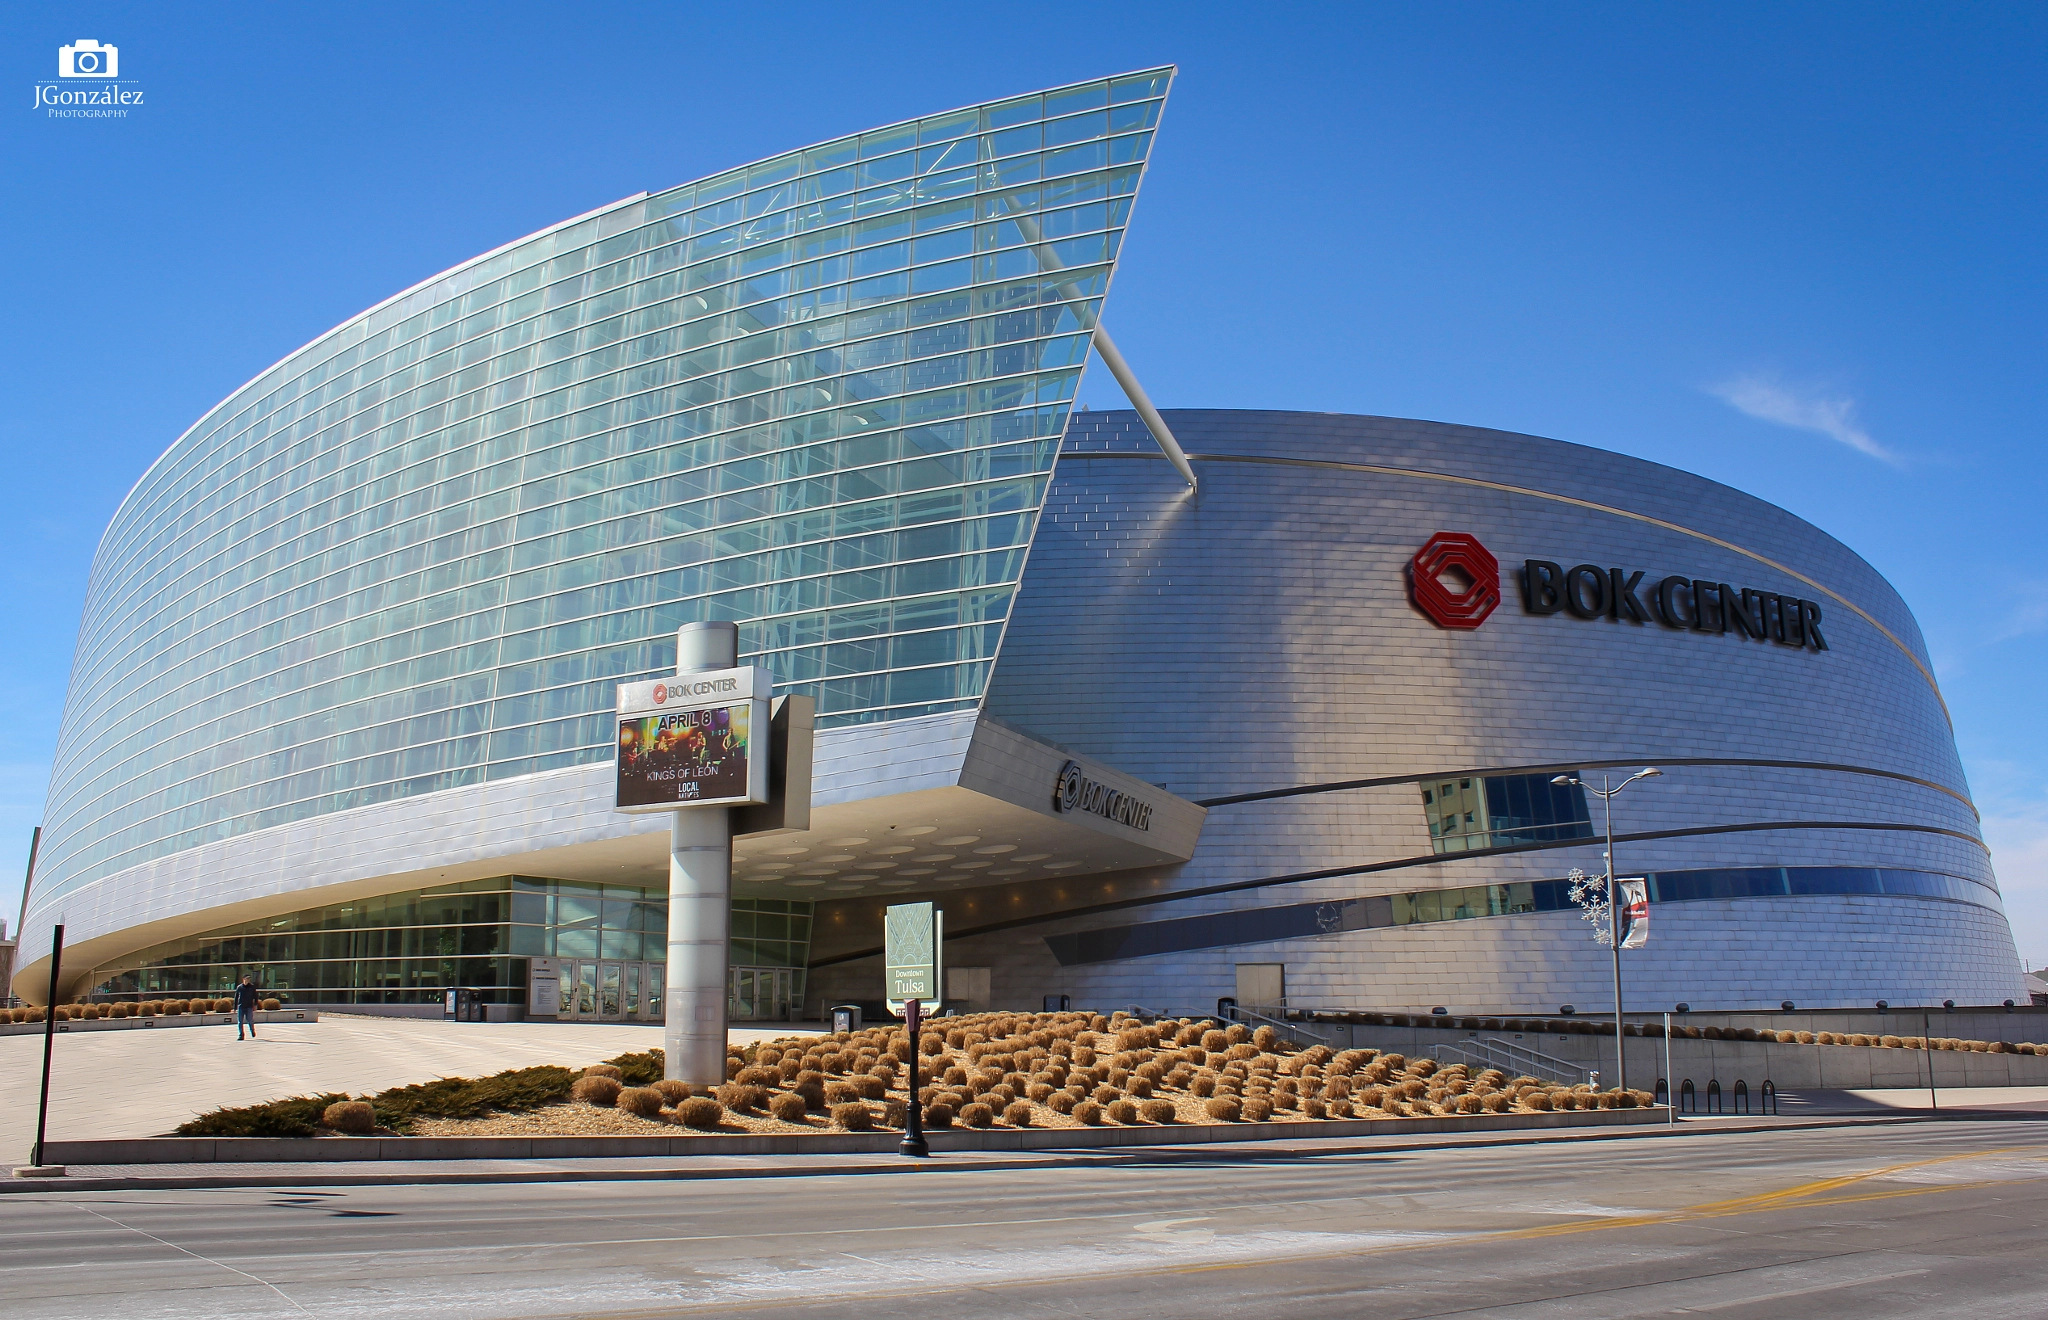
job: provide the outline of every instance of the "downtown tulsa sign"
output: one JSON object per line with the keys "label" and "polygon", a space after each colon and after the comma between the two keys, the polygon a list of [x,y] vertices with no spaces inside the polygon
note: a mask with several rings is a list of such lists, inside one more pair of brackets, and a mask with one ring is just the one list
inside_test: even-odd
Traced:
{"label": "downtown tulsa sign", "polygon": [[[1821,608],[1816,602],[1783,594],[1736,587],[1719,581],[1670,575],[1646,586],[1644,571],[1581,564],[1566,568],[1554,561],[1528,559],[1517,573],[1525,612],[1536,615],[1569,614],[1577,618],[1646,624],[1654,621],[1672,629],[1726,634],[1818,652],[1830,649],[1821,630]],[[1500,600],[1499,565],[1494,556],[1469,533],[1439,532],[1414,554],[1407,567],[1411,598],[1416,607],[1441,627],[1453,630],[1476,630],[1494,610]]]}

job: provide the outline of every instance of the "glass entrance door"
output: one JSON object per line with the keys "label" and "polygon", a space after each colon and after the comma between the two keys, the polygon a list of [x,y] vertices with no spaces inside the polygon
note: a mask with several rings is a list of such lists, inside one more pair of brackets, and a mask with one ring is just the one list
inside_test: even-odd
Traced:
{"label": "glass entrance door", "polygon": [[796,969],[781,967],[741,967],[730,968],[728,1016],[736,1020],[792,1020],[797,1004]]}
{"label": "glass entrance door", "polygon": [[571,960],[560,963],[561,996],[558,1020],[599,1021],[660,1021],[664,1014],[663,984],[665,967],[659,963],[630,963]]}

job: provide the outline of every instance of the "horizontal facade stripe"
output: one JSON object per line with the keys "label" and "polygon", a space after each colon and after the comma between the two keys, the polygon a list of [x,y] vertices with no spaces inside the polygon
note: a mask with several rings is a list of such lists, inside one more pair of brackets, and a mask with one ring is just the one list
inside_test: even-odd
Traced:
{"label": "horizontal facade stripe", "polygon": [[[1376,929],[1538,913],[1579,911],[1569,898],[1570,880],[1553,879],[1489,884],[1234,911],[1052,935],[1044,941],[1063,967]],[[1807,867],[1760,867],[1648,873],[1648,900],[1655,905],[1777,897],[1876,895],[1968,903],[2002,913],[1994,894],[1981,884],[1946,874],[1885,868]],[[1489,910],[1442,913],[1439,904],[1460,901],[1484,889]]]}
{"label": "horizontal facade stripe", "polygon": [[1334,792],[1445,779],[1515,775],[1569,773],[1582,769],[1599,769],[1651,766],[1751,767],[1812,770],[1878,777],[1913,784],[1946,794],[1969,809],[1973,816],[1981,817],[1967,795],[1937,782],[1900,772],[1837,763],[1790,760],[1649,756],[1620,760],[1576,760],[1568,762],[1454,770],[1328,782],[1199,799],[1197,804],[1208,808]]}
{"label": "horizontal facade stripe", "polygon": [[[1358,865],[1340,866],[1141,896],[958,929],[947,934],[948,941],[1102,913],[1303,882],[1387,872],[1472,859],[1599,845],[1599,838],[1477,848],[1453,853],[1433,853]],[[1809,820],[1803,821],[1759,822],[1668,829],[1614,835],[1616,844],[1718,835],[1784,831],[1839,830],[1910,833],[1945,836],[1985,849],[1983,842],[1973,836],[1941,827],[1905,823]],[[883,952],[879,946],[814,960],[809,966],[816,968],[875,956]]]}

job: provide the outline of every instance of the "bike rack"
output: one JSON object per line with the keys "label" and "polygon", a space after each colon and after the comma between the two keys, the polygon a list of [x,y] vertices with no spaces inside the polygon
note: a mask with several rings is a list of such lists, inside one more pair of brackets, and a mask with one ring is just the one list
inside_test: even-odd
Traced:
{"label": "bike rack", "polygon": [[1693,1081],[1689,1078],[1682,1080],[1680,1094],[1680,1112],[1693,1113],[1698,1112],[1698,1095]]}
{"label": "bike rack", "polygon": [[1669,1080],[1660,1076],[1656,1081],[1654,1092],[1654,1103],[1658,1105],[1668,1105],[1670,1098]]}
{"label": "bike rack", "polygon": [[1732,1112],[1745,1115],[1750,1113],[1750,1101],[1749,1092],[1744,1080],[1737,1078],[1733,1090],[1733,1103]]}
{"label": "bike rack", "polygon": [[1723,1094],[1717,1079],[1710,1079],[1706,1095],[1706,1113],[1724,1113]]}
{"label": "bike rack", "polygon": [[1778,1114],[1778,1095],[1774,1083],[1767,1078],[1762,1084],[1759,1093],[1759,1113],[1768,1114],[1774,1116]]}

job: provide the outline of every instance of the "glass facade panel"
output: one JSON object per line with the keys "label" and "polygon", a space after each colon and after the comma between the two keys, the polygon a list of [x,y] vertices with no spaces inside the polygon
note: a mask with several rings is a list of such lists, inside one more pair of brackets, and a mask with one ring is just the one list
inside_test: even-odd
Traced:
{"label": "glass facade panel", "polygon": [[[613,997],[658,994],[640,964],[659,966],[666,956],[667,895],[660,891],[524,877],[499,877],[294,913],[158,945],[98,970],[92,996],[128,999],[226,993],[247,973],[268,993],[298,1004],[439,1003],[444,987],[478,987],[485,1003],[524,1005],[531,957],[553,957],[611,968]],[[804,900],[734,900],[731,963],[791,969],[799,996],[808,959],[812,904]],[[565,963],[564,1002],[582,991],[570,984],[579,973]],[[593,978],[589,1014],[606,1004]]]}
{"label": "glass facade panel", "polygon": [[1442,853],[1593,837],[1585,793],[1579,785],[1554,785],[1551,774],[1452,778],[1429,781],[1420,786],[1434,851]]}
{"label": "glass facade panel", "polygon": [[[395,798],[608,758],[613,685],[667,671],[676,626],[713,617],[740,621],[743,657],[817,700],[823,726],[971,708],[980,700],[1171,74],[1157,70],[875,130],[622,204],[470,262],[353,319],[265,373],[206,415],[143,476],[114,518],[96,555],[51,785],[38,890],[45,895],[206,841]],[[133,694],[110,712],[105,692]]]}

